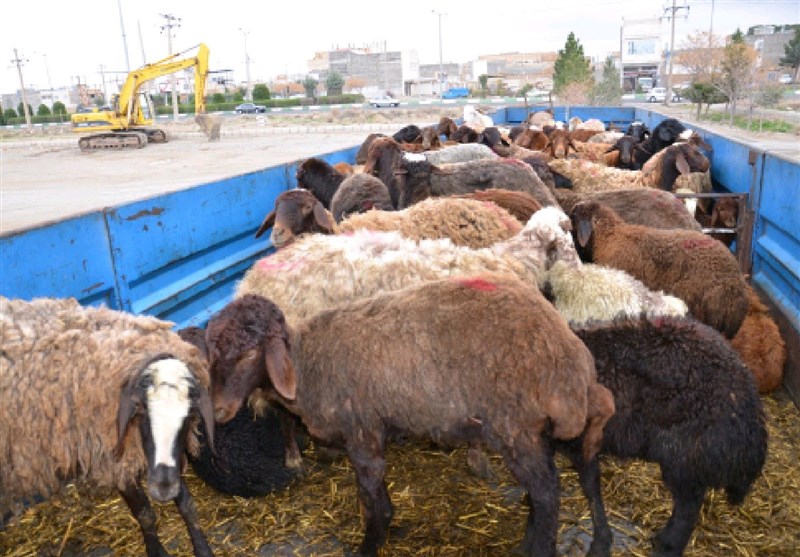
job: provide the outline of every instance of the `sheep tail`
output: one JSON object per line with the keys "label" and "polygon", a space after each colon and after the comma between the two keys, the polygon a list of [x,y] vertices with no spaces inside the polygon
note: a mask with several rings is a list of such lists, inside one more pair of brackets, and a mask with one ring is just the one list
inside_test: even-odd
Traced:
{"label": "sheep tail", "polygon": [[587,425],[583,437],[583,456],[584,462],[589,462],[599,453],[602,443],[603,429],[608,421],[615,413],[615,407],[612,392],[598,382],[588,387],[587,412]]}

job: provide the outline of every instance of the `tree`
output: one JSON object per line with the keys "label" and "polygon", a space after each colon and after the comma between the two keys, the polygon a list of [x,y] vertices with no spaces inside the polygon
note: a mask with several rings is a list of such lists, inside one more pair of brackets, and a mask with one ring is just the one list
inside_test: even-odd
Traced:
{"label": "tree", "polygon": [[344,85],[344,89],[351,92],[356,91],[360,93],[362,88],[366,85],[366,81],[362,78],[358,77],[351,77],[346,80]]}
{"label": "tree", "polygon": [[48,116],[52,113],[51,112],[50,108],[46,105],[41,103],[37,109],[37,115],[40,116]]}
{"label": "tree", "polygon": [[744,36],[741,30],[737,27],[736,31],[734,33],[731,37],[731,43],[734,44],[745,44]]}
{"label": "tree", "polygon": [[592,98],[593,104],[607,106],[620,105],[622,98],[622,87],[620,81],[620,75],[610,55],[606,60],[603,69],[603,76],[602,81],[595,86],[592,92]]}
{"label": "tree", "polygon": [[226,102],[224,94],[220,93],[214,93],[212,96],[212,103],[217,104],[222,104]]}
{"label": "tree", "polygon": [[343,91],[343,87],[345,83],[343,76],[336,70],[332,70],[328,75],[325,82],[327,91],[327,95],[341,95]]}
{"label": "tree", "polygon": [[483,97],[486,97],[487,93],[488,85],[488,77],[490,77],[486,74],[483,74],[479,76],[479,81],[481,88]]}
{"label": "tree", "polygon": [[237,89],[234,93],[233,97],[233,101],[241,103],[245,99],[244,94],[241,89]]}
{"label": "tree", "polygon": [[12,119],[17,118],[17,112],[12,108],[8,108],[3,111],[3,119],[7,122],[8,122]]}
{"label": "tree", "polygon": [[[730,115],[729,122],[732,126],[738,99],[743,98],[754,80],[757,61],[757,53],[753,48],[743,42],[738,42],[734,38],[724,49],[720,67],[720,76],[715,82],[716,88],[729,99],[729,105]],[[736,30],[740,36],[741,31]]]}
{"label": "tree", "polygon": [[252,95],[254,100],[259,100],[261,101],[268,100],[272,97],[269,89],[266,84],[260,83],[254,86]]}
{"label": "tree", "polygon": [[[20,102],[17,107],[17,112],[20,116],[21,117],[25,117],[25,113],[23,108],[23,104],[24,103]],[[30,104],[28,102],[27,106],[28,114],[33,115],[34,113],[32,108]]]}
{"label": "tree", "polygon": [[590,63],[586,58],[584,54],[583,47],[572,32],[568,35],[564,50],[559,50],[558,57],[554,65],[554,92],[559,95],[566,86],[573,83],[586,84],[591,85],[592,79]]}
{"label": "tree", "polygon": [[681,43],[680,48],[675,55],[675,63],[686,69],[692,83],[700,82],[705,83],[712,83],[720,71],[720,64],[723,52],[720,38],[707,32],[701,32],[688,35],[686,40]]}
{"label": "tree", "polygon": [[793,72],[793,81],[797,81],[800,73],[800,27],[795,29],[794,37],[784,46],[785,56],[780,58],[780,64],[787,67],[791,68]]}
{"label": "tree", "polygon": [[302,82],[302,85],[305,91],[306,98],[315,98],[316,94],[316,89],[319,83],[316,79],[309,75],[308,74]]}
{"label": "tree", "polygon": [[67,113],[66,107],[63,103],[59,101],[55,101],[53,104],[52,109],[53,114],[61,114],[66,115]]}
{"label": "tree", "polygon": [[705,104],[707,113],[711,104],[728,102],[727,97],[722,94],[712,83],[707,83],[699,81],[693,83],[681,93],[683,97],[689,100],[697,105],[697,112],[696,117],[699,121],[702,106]]}

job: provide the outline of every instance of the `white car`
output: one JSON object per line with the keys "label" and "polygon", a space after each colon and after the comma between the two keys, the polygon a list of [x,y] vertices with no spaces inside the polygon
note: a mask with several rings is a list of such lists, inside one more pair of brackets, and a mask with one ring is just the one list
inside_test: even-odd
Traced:
{"label": "white car", "polygon": [[399,100],[388,96],[389,95],[382,95],[374,97],[369,100],[370,105],[377,108],[382,107],[399,107]]}
{"label": "white car", "polygon": [[[645,94],[648,102],[653,103],[660,102],[664,102],[666,98],[666,88],[662,87],[655,87]],[[672,102],[679,102],[681,99],[680,95],[674,90],[673,91]]]}

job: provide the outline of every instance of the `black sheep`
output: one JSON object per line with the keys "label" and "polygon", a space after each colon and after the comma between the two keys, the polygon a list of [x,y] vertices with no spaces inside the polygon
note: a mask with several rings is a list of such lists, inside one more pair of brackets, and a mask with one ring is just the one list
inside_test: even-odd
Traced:
{"label": "black sheep", "polygon": [[[682,555],[696,523],[708,488],[724,488],[729,504],[740,504],[762,471],[767,451],[767,433],[762,405],[751,373],[728,343],[717,331],[690,318],[642,318],[599,323],[575,331],[594,356],[599,382],[612,391],[617,411],[605,426],[601,453],[622,458],[636,458],[660,464],[663,481],[673,497],[673,512],[666,526],[654,539],[656,557],[677,557]],[[610,556],[611,534],[603,510],[597,460],[586,465],[580,457],[580,445],[570,442],[568,451],[581,477],[581,484],[592,509],[595,537],[590,556]]]}
{"label": "black sheep", "polygon": [[649,138],[638,144],[636,151],[636,160],[639,168],[656,153],[665,148],[673,144],[686,129],[681,122],[674,118],[667,118],[658,124],[653,130]]}
{"label": "black sheep", "polygon": [[339,172],[324,160],[313,157],[302,162],[298,167],[296,173],[297,187],[311,191],[314,195],[323,205],[325,209],[329,209],[332,198],[345,176]]}
{"label": "black sheep", "polygon": [[392,138],[399,143],[412,143],[419,137],[422,132],[421,128],[413,123],[402,128],[392,135]]}
{"label": "black sheep", "polygon": [[648,127],[643,122],[633,121],[629,126],[624,135],[634,138],[635,142],[639,143],[647,139],[650,135],[650,131]]}

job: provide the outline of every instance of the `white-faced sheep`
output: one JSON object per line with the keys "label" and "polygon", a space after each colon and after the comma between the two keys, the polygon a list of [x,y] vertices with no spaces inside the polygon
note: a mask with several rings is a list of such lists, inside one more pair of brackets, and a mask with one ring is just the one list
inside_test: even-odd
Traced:
{"label": "white-faced sheep", "polygon": [[[213,554],[199,525],[193,500],[181,475],[184,449],[197,452],[196,428],[202,420],[213,447],[213,414],[208,390],[209,380],[206,364],[198,350],[169,329],[172,324],[150,317],[136,316],[104,308],[83,308],[74,300],[39,299],[28,302],[0,297],[0,504],[0,517],[18,512],[37,497],[48,497],[72,480],[93,490],[117,489],[140,526],[148,557],[168,555],[158,538],[156,517],[147,495],[158,501],[174,501],[187,527],[196,556],[209,557]],[[147,494],[139,483],[147,475]]]}
{"label": "white-faced sheep", "polygon": [[276,248],[281,249],[305,232],[328,234],[348,233],[358,229],[381,231],[398,231],[410,239],[448,238],[456,244],[475,248],[488,246],[509,238],[520,231],[521,227],[510,214],[495,204],[447,197],[431,198],[401,211],[388,211],[372,210],[362,214],[353,214],[337,225],[312,194],[304,190],[291,190],[295,194],[290,196],[285,192],[277,196],[275,209],[267,217],[259,230],[259,234],[272,227],[271,241]]}
{"label": "white-faced sheep", "polygon": [[624,270],[653,290],[660,290],[683,299],[694,317],[720,331],[729,338],[733,338],[746,315],[748,304],[745,282],[735,257],[722,243],[694,230],[663,230],[626,223],[609,207],[597,202],[584,202],[575,206],[571,214],[578,247],[584,260]]}
{"label": "white-faced sheep", "polygon": [[516,159],[483,160],[452,164],[432,165],[426,161],[411,161],[402,157],[394,167],[394,173],[399,193],[398,208],[405,208],[426,198],[431,197],[464,194],[480,189],[499,188],[530,193],[542,206],[556,206],[557,202],[553,194],[542,182],[531,167],[525,163]]}
{"label": "white-faced sheep", "polygon": [[[653,556],[680,557],[691,536],[707,491],[712,488],[725,489],[729,504],[740,504],[761,472],[765,461],[768,438],[762,406],[751,375],[723,337],[714,330],[692,319],[663,317],[654,319],[629,319],[593,324],[575,331],[594,356],[599,381],[613,392],[616,412],[604,429],[601,454],[628,459],[633,458],[658,463],[663,480],[673,499],[672,514],[666,525],[655,537]],[[588,463],[578,454],[580,445],[570,451],[592,511],[594,538],[590,555],[609,557],[612,537],[603,509],[597,461]]]}
{"label": "white-faced sheep", "polygon": [[256,387],[274,392],[288,409],[300,416],[313,438],[345,448],[354,470],[365,519],[365,534],[358,554],[374,557],[385,542],[394,510],[384,480],[386,465],[384,454],[388,429],[449,444],[482,442],[502,454],[509,469],[529,495],[530,509],[523,548],[527,556],[555,556],[558,518],[558,486],[550,439],[570,439],[583,434],[581,455],[591,462],[602,440],[602,427],[613,413],[613,401],[607,389],[597,383],[590,354],[536,288],[509,277],[482,276],[438,281],[342,306],[307,320],[294,330],[287,327],[278,305],[255,295],[235,300],[212,319],[208,327],[216,418],[222,422],[232,417]]}
{"label": "white-faced sheep", "polygon": [[318,158],[312,157],[302,162],[297,168],[296,175],[297,187],[311,191],[317,197],[326,209],[329,209],[332,198],[345,176],[332,167],[328,162]]}
{"label": "white-faced sheep", "polygon": [[[351,234],[334,236],[304,235],[288,246],[256,262],[237,285],[234,298],[254,293],[269,298],[281,306],[290,325],[344,302],[371,296],[382,291],[397,290],[406,286],[456,275],[461,276],[486,270],[514,275],[532,284],[539,284],[545,271],[554,261],[562,259],[573,265],[579,264],[571,234],[569,218],[556,208],[544,208],[533,215],[521,232],[506,240],[481,249],[471,249],[455,245],[448,239],[414,241],[396,232],[375,232],[358,229]],[[470,200],[455,201],[476,203]]]}
{"label": "white-faced sheep", "polygon": [[602,203],[610,207],[627,223],[638,224],[661,229],[683,229],[701,231],[700,225],[686,207],[674,194],[657,189],[647,188],[627,189],[602,192],[588,192],[580,193],[562,189],[555,189],[555,195],[565,213],[570,214],[575,206],[581,201],[594,201]]}
{"label": "white-faced sheep", "polygon": [[472,105],[464,105],[462,120],[464,124],[471,127],[479,133],[486,127],[494,126],[494,122],[491,117],[482,113]]}

